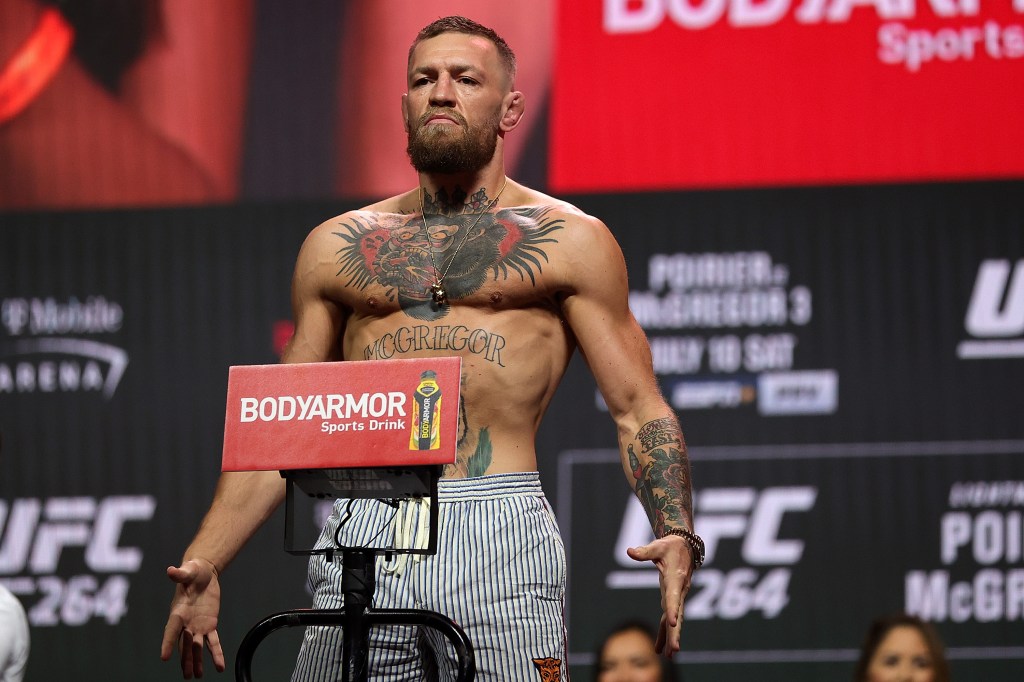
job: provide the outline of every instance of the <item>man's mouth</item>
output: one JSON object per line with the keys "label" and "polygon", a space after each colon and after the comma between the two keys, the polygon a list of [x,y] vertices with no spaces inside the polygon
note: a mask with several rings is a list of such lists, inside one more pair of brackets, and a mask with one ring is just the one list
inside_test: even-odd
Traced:
{"label": "man's mouth", "polygon": [[455,125],[460,126],[464,125],[463,121],[460,118],[453,114],[439,113],[429,113],[424,117],[425,119],[423,125],[435,124],[436,125]]}

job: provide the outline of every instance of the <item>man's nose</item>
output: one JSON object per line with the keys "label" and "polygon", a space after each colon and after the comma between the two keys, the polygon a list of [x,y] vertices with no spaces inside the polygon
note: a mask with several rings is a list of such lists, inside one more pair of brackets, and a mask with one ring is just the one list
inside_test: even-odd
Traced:
{"label": "man's nose", "polygon": [[442,74],[435,82],[430,92],[430,104],[434,106],[454,106],[455,102],[454,95],[454,85],[452,80],[447,74]]}

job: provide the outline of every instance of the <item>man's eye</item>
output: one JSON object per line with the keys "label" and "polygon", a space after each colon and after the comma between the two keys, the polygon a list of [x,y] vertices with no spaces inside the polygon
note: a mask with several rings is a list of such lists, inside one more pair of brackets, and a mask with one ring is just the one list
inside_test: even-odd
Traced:
{"label": "man's eye", "polygon": [[463,77],[459,79],[459,82],[466,84],[472,85],[476,85],[477,83],[478,82],[473,79],[468,77]]}

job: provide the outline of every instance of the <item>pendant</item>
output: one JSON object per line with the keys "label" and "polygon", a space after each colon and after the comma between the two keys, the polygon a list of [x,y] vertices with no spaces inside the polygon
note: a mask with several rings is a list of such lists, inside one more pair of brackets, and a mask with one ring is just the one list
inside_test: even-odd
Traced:
{"label": "pendant", "polygon": [[440,282],[436,282],[430,286],[431,295],[434,302],[439,305],[444,305],[447,301],[447,295],[445,290]]}

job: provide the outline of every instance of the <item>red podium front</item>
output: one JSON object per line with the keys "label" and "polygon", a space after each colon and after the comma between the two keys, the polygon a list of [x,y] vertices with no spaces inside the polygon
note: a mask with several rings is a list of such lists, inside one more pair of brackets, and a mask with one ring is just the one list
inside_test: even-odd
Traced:
{"label": "red podium front", "polygon": [[[222,465],[222,471],[276,470],[308,495],[319,498],[381,498],[402,499],[432,496],[439,467],[456,461],[461,371],[461,357],[436,357],[382,361],[354,361],[230,367]],[[289,484],[288,511],[292,509],[292,488]]]}
{"label": "red podium front", "polygon": [[[342,682],[365,682],[368,678],[367,657],[369,627],[391,625],[414,625],[439,630],[457,650],[459,681],[472,682],[476,672],[472,645],[461,628],[447,617],[431,611],[372,609],[375,556],[382,553],[434,554],[437,550],[437,482],[443,465],[456,462],[460,401],[461,357],[434,357],[414,359],[232,366],[229,371],[222,468],[226,472],[278,470],[287,481],[285,543],[287,552],[305,554],[324,554],[329,562],[341,554],[344,609],[296,610],[273,615],[252,628],[241,643],[236,660],[236,680],[249,682],[253,653],[263,638],[276,629],[298,625],[338,625],[344,627]],[[298,551],[291,549],[295,486],[313,497],[332,499],[371,498],[396,507],[401,499],[429,499],[430,532],[426,548],[331,547]]]}
{"label": "red podium front", "polygon": [[444,465],[455,462],[458,431],[461,359],[455,356],[379,361],[356,361],[240,366],[231,366],[229,373],[222,467],[222,471],[281,470]]}

